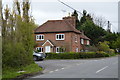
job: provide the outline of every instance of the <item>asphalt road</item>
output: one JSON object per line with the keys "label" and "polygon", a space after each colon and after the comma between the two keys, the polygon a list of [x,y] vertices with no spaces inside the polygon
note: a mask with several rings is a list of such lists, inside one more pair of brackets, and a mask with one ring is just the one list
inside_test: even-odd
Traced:
{"label": "asphalt road", "polygon": [[118,58],[117,56],[115,57],[106,58],[92,59],[87,59],[71,60],[51,60],[37,61],[36,63],[40,66],[41,66],[46,70],[44,70],[42,75],[39,75],[39,74],[32,77],[30,78],[118,78]]}

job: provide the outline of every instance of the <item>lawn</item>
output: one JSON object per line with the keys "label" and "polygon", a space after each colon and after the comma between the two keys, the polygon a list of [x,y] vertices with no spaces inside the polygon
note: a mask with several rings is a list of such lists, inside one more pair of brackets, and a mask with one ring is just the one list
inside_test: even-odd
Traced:
{"label": "lawn", "polygon": [[[8,80],[12,78],[22,78],[26,77],[28,74],[29,76],[37,73],[42,71],[42,67],[41,69],[37,64],[34,63],[34,64],[29,65],[25,67],[17,68],[7,68],[3,70],[2,79],[3,80]],[[20,71],[21,71],[21,72],[20,73]],[[21,77],[21,76],[22,76],[23,77]]]}

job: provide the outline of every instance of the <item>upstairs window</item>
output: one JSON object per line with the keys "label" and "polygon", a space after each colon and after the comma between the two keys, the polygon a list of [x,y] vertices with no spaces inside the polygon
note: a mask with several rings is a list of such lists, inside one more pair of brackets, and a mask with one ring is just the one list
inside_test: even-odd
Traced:
{"label": "upstairs window", "polygon": [[75,41],[77,44],[77,35],[75,35]]}
{"label": "upstairs window", "polygon": [[84,44],[84,39],[81,39],[81,44]]}
{"label": "upstairs window", "polygon": [[56,34],[56,40],[64,40],[65,39],[65,35],[63,34]]}
{"label": "upstairs window", "polygon": [[43,52],[43,48],[41,47],[37,47],[36,50],[41,53]]}
{"label": "upstairs window", "polygon": [[36,39],[37,41],[42,40],[44,40],[44,35],[36,35]]}

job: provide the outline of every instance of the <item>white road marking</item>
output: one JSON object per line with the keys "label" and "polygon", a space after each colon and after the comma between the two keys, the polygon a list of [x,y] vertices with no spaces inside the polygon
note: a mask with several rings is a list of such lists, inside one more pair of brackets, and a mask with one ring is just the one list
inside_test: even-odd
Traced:
{"label": "white road marking", "polygon": [[58,69],[54,70],[57,71],[58,71]]}
{"label": "white road marking", "polygon": [[53,73],[55,71],[51,71],[48,73]]}
{"label": "white road marking", "polygon": [[106,66],[101,69],[95,72],[98,73],[108,67],[109,66]]}
{"label": "white road marking", "polygon": [[66,68],[62,68],[60,69],[64,69]]}

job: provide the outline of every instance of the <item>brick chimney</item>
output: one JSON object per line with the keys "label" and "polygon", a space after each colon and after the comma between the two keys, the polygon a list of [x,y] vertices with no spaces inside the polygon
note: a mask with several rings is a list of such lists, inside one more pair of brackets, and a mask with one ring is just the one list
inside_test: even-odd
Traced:
{"label": "brick chimney", "polygon": [[69,24],[75,28],[76,28],[76,21],[75,16],[69,16],[67,17],[63,17],[63,20],[67,22]]}

